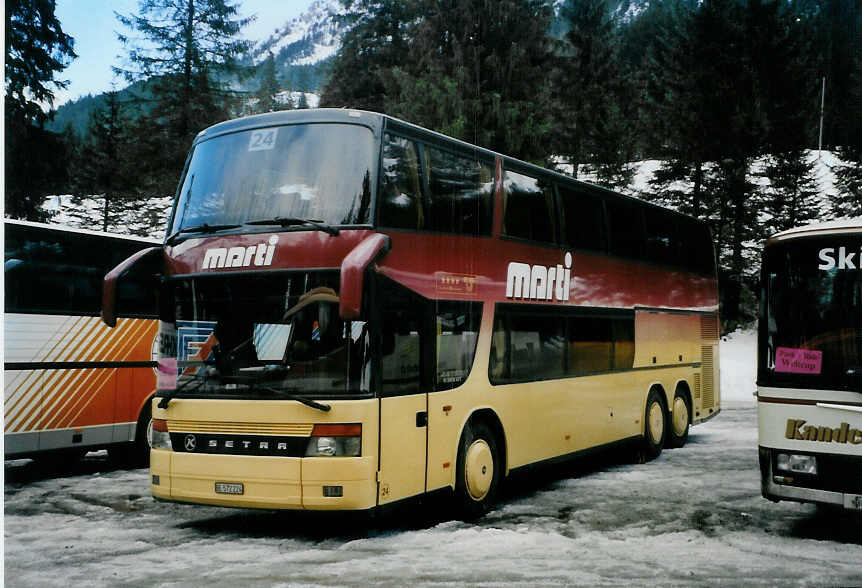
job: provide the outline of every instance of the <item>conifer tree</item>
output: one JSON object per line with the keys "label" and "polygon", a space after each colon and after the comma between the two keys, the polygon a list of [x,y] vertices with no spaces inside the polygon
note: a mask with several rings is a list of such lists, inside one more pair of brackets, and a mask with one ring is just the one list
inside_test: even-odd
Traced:
{"label": "conifer tree", "polygon": [[842,147],[838,149],[838,154],[843,163],[836,167],[835,171],[838,194],[833,201],[833,214],[838,217],[862,217],[862,148],[855,146]]}
{"label": "conifer tree", "polygon": [[[329,77],[322,90],[320,105],[326,107],[348,107],[383,112],[385,108],[385,97],[397,91],[390,73],[394,68],[402,65],[418,49],[409,43],[408,30],[418,14],[416,4],[418,0],[341,0],[345,10],[342,19],[348,30],[342,39],[341,47],[330,67]],[[304,92],[309,89],[300,85],[299,89]]]}
{"label": "conifer tree", "polygon": [[664,162],[650,183],[656,194],[652,199],[699,218],[705,218],[715,211],[705,189],[709,167],[710,149],[706,128],[707,122],[701,115],[698,88],[695,82],[699,76],[697,72],[706,66],[695,61],[693,52],[694,8],[684,0],[665,0],[651,4],[648,11],[656,24],[655,32],[646,48],[646,57],[641,75],[645,78],[645,89],[642,117],[642,127],[653,138],[654,155]]}
{"label": "conifer tree", "polygon": [[125,66],[114,69],[130,82],[149,79],[148,94],[140,98],[148,103],[145,120],[150,129],[138,139],[142,156],[157,155],[158,159],[147,163],[151,173],[145,182],[160,195],[172,193],[182,168],[187,151],[195,135],[204,128],[232,116],[237,110],[238,96],[229,89],[230,76],[240,73],[238,56],[249,49],[251,43],[235,38],[251,18],[238,18],[238,5],[230,0],[140,0],[138,15],[116,15],[121,25],[141,36],[117,35],[129,52]]}
{"label": "conifer tree", "polygon": [[838,193],[833,202],[833,213],[839,217],[857,217],[862,216],[862,117],[858,116],[858,111],[862,103],[862,45],[853,59],[852,71],[850,75],[848,95],[845,99],[848,103],[857,105],[856,110],[857,116],[843,117],[846,133],[843,144],[839,146],[836,151],[842,162],[834,169]]}
{"label": "conifer tree", "polygon": [[480,0],[455,0],[448,2],[425,0],[419,3],[421,16],[409,31],[412,50],[393,73],[395,81],[385,103],[390,113],[479,145],[524,159],[542,162],[549,153],[546,137],[550,128],[549,103],[550,90],[547,81],[547,66],[550,50],[547,34],[550,27],[551,6],[548,2],[540,0],[502,0],[491,3]]}
{"label": "conifer tree", "polygon": [[103,231],[108,231],[111,207],[122,200],[137,197],[136,165],[129,157],[133,142],[128,134],[129,122],[123,111],[117,90],[112,90],[106,93],[104,106],[96,110],[91,114],[87,128],[86,141],[82,148],[76,169],[76,191],[81,195],[90,195],[101,194],[104,200],[101,227]]}
{"label": "conifer tree", "polygon": [[277,95],[281,89],[278,82],[276,75],[275,59],[271,51],[260,67],[260,72],[261,79],[259,87],[256,93],[257,102],[254,109],[254,113],[264,113],[277,111],[283,109],[282,104],[278,102]]}
{"label": "conifer tree", "polygon": [[764,175],[769,179],[768,196],[766,202],[766,210],[771,218],[766,221],[764,229],[764,236],[776,232],[807,224],[818,219],[820,213],[818,196],[819,191],[814,172],[814,163],[808,160],[805,150],[798,149],[769,156]]}
{"label": "conifer tree", "polygon": [[[56,77],[75,57],[74,40],[62,30],[61,24],[56,17],[54,0],[6,0],[5,5],[5,92],[4,115],[5,153],[5,212],[10,216],[44,221],[40,208],[45,196],[52,191],[62,189],[68,180],[67,160],[62,158],[67,148],[68,139],[44,129],[44,123],[53,116],[54,91],[67,87],[68,82]],[[47,105],[49,110],[45,111],[42,105]]]}
{"label": "conifer tree", "polygon": [[862,63],[862,2],[858,0],[819,0],[812,8],[816,39],[813,48],[820,54],[818,80],[826,77],[826,99],[823,135],[823,141],[826,148],[836,148],[849,145],[857,135],[860,106],[860,98],[858,93],[859,69]]}
{"label": "conifer tree", "polygon": [[624,81],[619,52],[620,47],[617,26],[607,0],[570,0],[561,7],[561,16],[568,25],[569,30],[560,49],[555,87],[558,120],[562,123],[555,142],[559,146],[558,153],[571,161],[575,166],[575,175],[579,163],[586,163],[595,171],[596,179],[600,184],[617,189],[627,186],[632,174],[628,166],[634,147],[629,121],[631,116],[626,107],[631,101],[627,85]]}

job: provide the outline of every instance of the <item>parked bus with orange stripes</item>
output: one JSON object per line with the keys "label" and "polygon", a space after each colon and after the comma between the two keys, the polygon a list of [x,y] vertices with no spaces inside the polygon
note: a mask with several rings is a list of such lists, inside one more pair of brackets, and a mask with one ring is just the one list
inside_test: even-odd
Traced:
{"label": "parked bus with orange stripes", "polygon": [[149,451],[145,432],[150,420],[150,402],[155,390],[153,347],[158,328],[154,290],[143,291],[135,281],[127,279],[119,295],[122,306],[135,309],[118,320],[116,329],[110,329],[99,320],[103,274],[130,255],[159,241],[8,219],[4,221],[4,458],[78,457],[90,450],[107,448],[111,455],[125,462],[146,463]]}
{"label": "parked bus with orange stripes", "polygon": [[758,427],[762,495],[768,499],[815,503],[862,512],[862,220],[856,219],[815,224],[778,233],[767,241],[763,256],[761,280],[762,285],[758,351]]}
{"label": "parked bus with orange stripes", "polygon": [[114,321],[114,292],[142,265],[161,269],[159,384],[153,407],[151,489],[157,499],[235,507],[366,511],[437,492],[453,494],[454,515],[472,517],[488,511],[504,479],[517,470],[622,444],[634,444],[649,459],[686,442],[689,426],[718,415],[718,301],[714,249],[705,223],[380,114],[326,109],[274,113],[223,122],[197,136],[178,190],[165,244],[125,261],[106,277],[102,316],[109,325]]}

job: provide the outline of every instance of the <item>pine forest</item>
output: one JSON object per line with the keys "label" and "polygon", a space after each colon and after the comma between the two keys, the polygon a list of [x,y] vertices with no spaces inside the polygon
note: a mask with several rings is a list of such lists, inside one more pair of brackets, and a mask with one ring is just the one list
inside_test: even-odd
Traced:
{"label": "pine forest", "polygon": [[[126,86],[67,105],[87,112],[58,129],[54,97],[65,85],[63,70],[76,58],[74,39],[63,31],[52,0],[7,0],[5,90],[5,216],[51,222],[50,198],[68,194],[76,202],[95,198],[100,205],[85,222],[88,229],[117,231],[123,216],[146,213],[134,232],[153,235],[164,229],[165,208],[176,188],[191,141],[205,127],[229,118],[289,108],[346,107],[377,111],[707,220],[718,250],[724,331],[754,320],[760,254],[764,239],[774,232],[820,220],[862,216],[862,0],[343,0],[328,11],[329,27],[340,32],[336,52],[320,62],[286,65],[276,46],[246,41],[239,2],[228,0],[140,0],[134,13],[117,15],[116,27],[124,49],[114,68]],[[827,160],[835,188],[824,194],[816,176]]]}

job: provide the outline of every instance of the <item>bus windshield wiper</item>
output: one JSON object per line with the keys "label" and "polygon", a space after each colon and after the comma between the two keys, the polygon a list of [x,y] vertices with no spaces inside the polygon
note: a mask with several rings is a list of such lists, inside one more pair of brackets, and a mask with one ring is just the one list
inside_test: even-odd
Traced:
{"label": "bus windshield wiper", "polygon": [[308,219],[296,217],[275,217],[268,219],[262,219],[245,222],[246,225],[278,225],[284,227],[302,225],[310,225],[333,236],[338,236],[340,232],[338,228],[330,225],[319,219]]}
{"label": "bus windshield wiper", "polygon": [[237,228],[243,225],[238,224],[219,224],[211,225],[207,223],[203,223],[201,224],[182,228],[177,231],[167,238],[166,243],[170,245],[178,237],[182,234],[189,233],[213,233],[219,231]]}
{"label": "bus windshield wiper", "polygon": [[263,381],[276,377],[285,375],[290,371],[290,366],[278,366],[258,372],[257,376],[250,377],[245,375],[235,376],[227,376],[226,380],[238,383],[244,383],[248,385],[250,391],[261,390],[289,400],[294,400],[312,408],[326,412],[331,411],[331,406],[317,402],[313,400],[283,390],[279,390],[270,386],[261,385]]}
{"label": "bus windshield wiper", "polygon": [[280,390],[266,386],[255,386],[253,389],[263,390],[284,399],[293,400],[310,407],[324,412],[328,412],[332,409],[330,405],[319,403],[315,401],[286,391]]}
{"label": "bus windshield wiper", "polygon": [[191,378],[174,389],[164,392],[158,405],[158,408],[166,409],[171,399],[177,396],[182,391],[190,387],[191,384],[197,384],[190,391],[196,390],[207,383],[207,375],[189,374]]}

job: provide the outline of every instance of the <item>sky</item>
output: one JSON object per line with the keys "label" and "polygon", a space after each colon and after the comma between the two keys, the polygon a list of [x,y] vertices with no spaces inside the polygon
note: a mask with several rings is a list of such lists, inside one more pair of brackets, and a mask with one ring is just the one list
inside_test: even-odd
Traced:
{"label": "sky", "polygon": [[[134,14],[137,10],[139,0],[57,0],[55,13],[60,21],[63,31],[74,38],[77,57],[58,77],[70,81],[68,89],[55,92],[55,108],[70,100],[92,93],[97,94],[110,89],[113,80],[120,89],[126,85],[125,81],[114,77],[110,67],[119,64],[124,52],[115,32],[122,30],[113,13]],[[261,41],[286,22],[303,13],[313,0],[235,0],[240,7],[241,16],[257,15],[257,19],[244,29],[244,38]]]}

